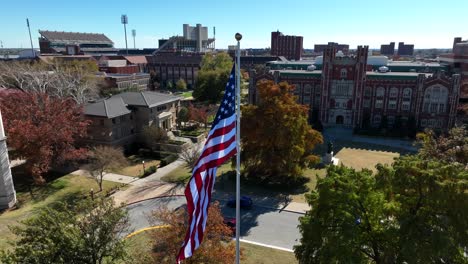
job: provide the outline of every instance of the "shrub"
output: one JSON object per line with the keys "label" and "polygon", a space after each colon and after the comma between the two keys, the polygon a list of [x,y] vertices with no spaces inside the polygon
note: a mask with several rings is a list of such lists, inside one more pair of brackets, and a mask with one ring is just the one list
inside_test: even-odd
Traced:
{"label": "shrub", "polygon": [[157,170],[157,166],[153,165],[154,166],[151,166],[147,169],[144,171],[143,177],[149,176],[150,175],[156,172]]}
{"label": "shrub", "polygon": [[178,155],[174,154],[172,154],[166,157],[161,160],[160,167],[166,166],[167,165],[173,162],[178,159]]}

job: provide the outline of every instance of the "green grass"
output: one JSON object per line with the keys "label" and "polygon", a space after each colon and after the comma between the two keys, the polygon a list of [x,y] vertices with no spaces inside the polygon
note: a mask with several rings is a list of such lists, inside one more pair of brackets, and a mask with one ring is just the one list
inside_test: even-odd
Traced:
{"label": "green grass", "polygon": [[137,155],[133,155],[129,157],[128,158],[130,165],[119,169],[115,169],[110,172],[112,172],[118,174],[134,177],[142,177],[143,175],[143,166],[142,161],[145,161],[145,169],[147,169],[152,166],[156,166],[160,164],[160,161],[147,158],[144,158]]}
{"label": "green grass", "polygon": [[243,255],[242,263],[245,264],[293,264],[298,263],[294,255],[294,253],[255,245],[250,244],[246,243],[241,243],[241,247]]}
{"label": "green grass", "polygon": [[191,172],[187,167],[183,166],[181,166],[172,171],[171,173],[162,177],[161,180],[166,182],[175,183],[183,183],[187,182],[190,176],[191,176]]}
{"label": "green grass", "polygon": [[[246,264],[293,264],[298,263],[293,253],[269,248],[245,243],[241,243],[241,248],[243,256],[241,263]],[[153,263],[145,259],[145,257],[150,256],[152,246],[151,231],[147,231],[136,235],[128,239],[127,238],[128,251],[130,255],[130,260],[125,263]]]}
{"label": "green grass", "polygon": [[188,98],[192,97],[192,95],[193,91],[189,91],[182,93],[182,95],[184,98]]}
{"label": "green grass", "polygon": [[[89,194],[90,189],[98,190],[99,188],[95,180],[84,176],[70,175],[66,175],[49,182],[44,186],[38,187],[36,186],[31,188],[32,192],[31,192],[24,186],[19,186],[16,188],[17,192],[17,198],[19,202],[19,208],[14,210],[6,211],[0,214],[0,249],[5,249],[11,247],[7,242],[15,239],[15,235],[10,232],[8,225],[16,225],[20,221],[33,216],[36,211],[44,207],[49,206],[59,201],[72,203],[75,202]],[[112,188],[120,186],[122,184],[104,181],[103,186],[104,191],[95,195],[103,195]]]}

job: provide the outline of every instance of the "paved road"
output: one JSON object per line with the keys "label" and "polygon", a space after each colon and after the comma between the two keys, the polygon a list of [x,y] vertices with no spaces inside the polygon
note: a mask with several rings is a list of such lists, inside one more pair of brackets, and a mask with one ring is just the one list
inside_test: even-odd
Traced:
{"label": "paved road", "polygon": [[[272,246],[290,249],[296,244],[300,236],[298,228],[300,214],[286,211],[281,211],[274,209],[254,205],[251,210],[241,210],[241,239],[261,243]],[[132,232],[158,223],[149,223],[147,216],[161,205],[166,205],[169,209],[174,209],[185,204],[185,197],[171,197],[154,199],[127,206],[129,212]],[[225,202],[221,200],[222,211],[225,216],[231,217],[235,217],[235,209],[224,206]]]}

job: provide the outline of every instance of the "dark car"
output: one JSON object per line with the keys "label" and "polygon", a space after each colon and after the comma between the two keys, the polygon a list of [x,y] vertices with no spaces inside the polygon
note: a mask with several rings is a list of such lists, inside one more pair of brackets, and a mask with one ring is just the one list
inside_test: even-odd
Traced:
{"label": "dark car", "polygon": [[[240,199],[240,208],[245,209],[251,209],[253,204],[253,202],[251,198],[247,196],[242,196]],[[232,199],[231,199],[227,202],[227,206],[232,207],[230,208],[235,208],[236,206],[236,199],[234,198]]]}
{"label": "dark car", "polygon": [[231,229],[233,237],[235,235],[236,231],[236,220],[235,218],[225,217],[224,218],[223,223]]}

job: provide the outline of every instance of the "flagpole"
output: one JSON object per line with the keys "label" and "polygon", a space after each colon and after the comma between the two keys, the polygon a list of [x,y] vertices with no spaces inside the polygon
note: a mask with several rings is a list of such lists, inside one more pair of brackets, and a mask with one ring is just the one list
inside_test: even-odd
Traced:
{"label": "flagpole", "polygon": [[236,32],[235,37],[237,41],[236,60],[236,103],[237,107],[236,114],[237,118],[236,129],[236,146],[237,150],[236,159],[236,262],[234,263],[239,264],[240,262],[240,243],[239,239],[240,231],[240,174],[240,117],[241,113],[240,108],[240,98],[241,94],[240,83],[240,40],[242,39],[242,35]]}

